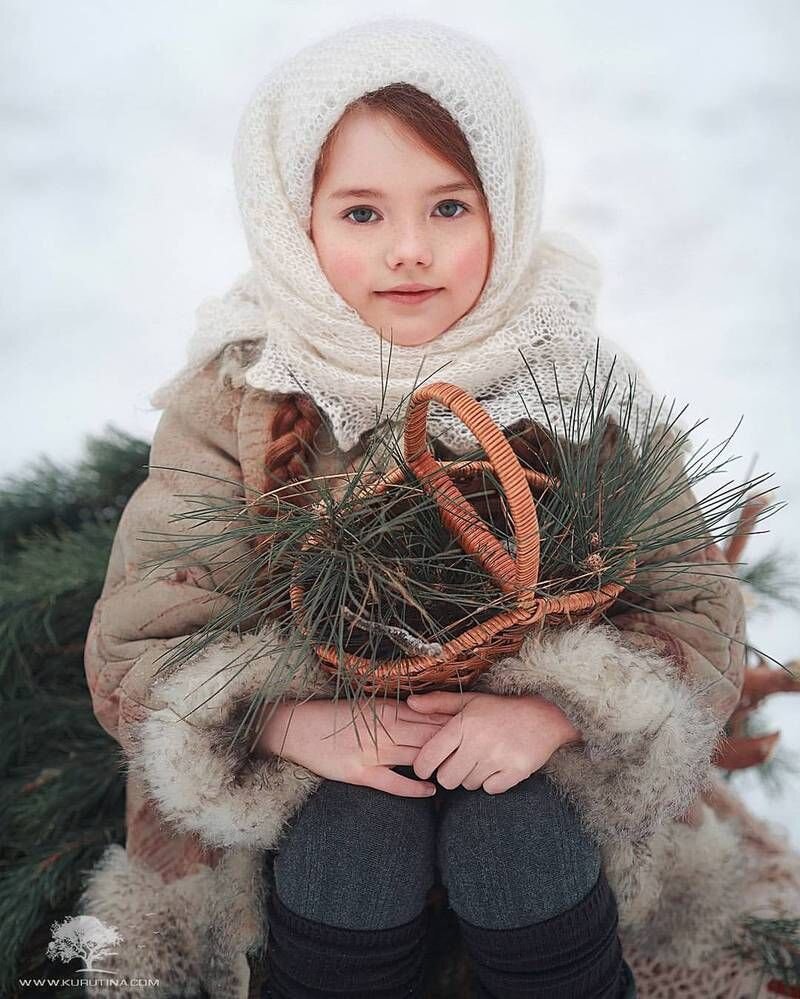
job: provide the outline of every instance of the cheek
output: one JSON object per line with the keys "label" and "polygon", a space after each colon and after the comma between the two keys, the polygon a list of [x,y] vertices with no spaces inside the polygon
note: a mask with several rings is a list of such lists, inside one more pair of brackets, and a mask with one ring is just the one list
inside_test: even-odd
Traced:
{"label": "cheek", "polygon": [[460,249],[453,260],[452,272],[455,279],[464,284],[479,285],[483,282],[488,264],[488,247],[483,240],[478,240]]}
{"label": "cheek", "polygon": [[352,285],[367,283],[368,266],[363,256],[349,247],[343,246],[333,249],[331,266],[339,281]]}
{"label": "cheek", "polygon": [[341,233],[334,227],[328,226],[324,220],[314,219],[310,234],[320,266],[332,287],[347,301],[369,284],[367,262],[363,253],[358,251],[346,238],[341,238]]}

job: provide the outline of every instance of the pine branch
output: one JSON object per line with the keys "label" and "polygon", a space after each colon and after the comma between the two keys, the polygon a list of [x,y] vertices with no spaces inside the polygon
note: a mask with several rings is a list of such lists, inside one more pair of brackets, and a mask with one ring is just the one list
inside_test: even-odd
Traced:
{"label": "pine branch", "polygon": [[[38,526],[28,535],[18,539],[13,552],[6,558],[4,575],[0,581],[0,676],[8,683],[14,660],[24,668],[27,684],[31,683],[32,662],[49,654],[49,650],[61,650],[70,642],[81,642],[88,628],[94,598],[99,593],[107,570],[108,554],[117,525],[116,521],[86,521],[76,527],[53,526],[50,534]],[[23,673],[16,673],[17,681]]]}
{"label": "pine branch", "polygon": [[[800,610],[800,577],[794,564],[788,568],[786,555],[777,549],[773,549],[758,560],[752,563],[742,571],[740,578],[763,603],[764,609],[774,603],[792,610]],[[761,609],[761,605],[757,604],[755,610]]]}
{"label": "pine branch", "polygon": [[86,520],[116,520],[133,490],[146,478],[149,445],[108,424],[103,437],[87,436],[85,443],[86,457],[73,468],[56,464],[49,457],[43,456],[31,463],[26,473],[5,477],[0,483],[0,556],[6,557],[16,549],[22,539],[28,536],[37,528],[48,532],[60,525],[68,529],[76,528]]}
{"label": "pine branch", "polygon": [[125,790],[120,747],[102,730],[93,714],[84,672],[83,647],[92,609],[101,589],[120,512],[146,472],[148,445],[112,430],[106,439],[89,441],[86,458],[72,472],[44,459],[28,475],[9,478],[0,492],[0,541],[4,564],[0,587],[0,670],[4,711],[0,715],[0,813],[3,817],[0,851],[0,993],[17,995],[17,977],[54,972],[45,956],[51,921],[73,913],[86,875],[109,843],[125,841]]}

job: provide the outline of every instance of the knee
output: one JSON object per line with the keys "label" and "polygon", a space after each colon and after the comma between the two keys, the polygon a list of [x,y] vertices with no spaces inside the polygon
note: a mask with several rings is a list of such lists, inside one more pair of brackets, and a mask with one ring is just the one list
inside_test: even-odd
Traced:
{"label": "knee", "polygon": [[[399,833],[419,827],[433,829],[433,805],[430,799],[403,797],[366,786],[328,779],[324,779],[287,825],[278,846],[282,850],[299,844],[306,838],[332,840],[336,839],[343,845],[350,842],[353,846],[375,844],[386,846],[379,832],[383,829]],[[401,850],[405,842],[399,844]]]}
{"label": "knee", "polygon": [[566,911],[587,895],[597,881],[602,864],[598,845],[582,826],[577,812],[546,776],[537,773],[502,794],[490,794],[482,790],[468,791],[462,787],[450,792],[439,828],[437,853],[439,866],[452,908],[463,918],[479,926],[527,925]]}
{"label": "knee", "polygon": [[484,844],[502,848],[504,844],[518,846],[521,852],[541,854],[558,853],[562,844],[568,845],[571,861],[581,868],[585,864],[590,869],[587,874],[587,886],[591,887],[596,880],[599,849],[595,841],[584,828],[573,804],[562,796],[554,784],[544,775],[537,772],[502,794],[490,794],[481,789],[471,792],[460,786],[448,794],[439,832],[440,842],[456,857]]}
{"label": "knee", "polygon": [[274,888],[285,905],[300,916],[339,927],[374,929],[399,925],[417,916],[426,905],[427,894],[435,878],[435,823],[433,803],[428,799],[405,798],[370,788],[325,779],[296,815],[281,840],[274,861]]}
{"label": "knee", "polygon": [[369,787],[325,779],[293,818],[278,845],[276,869],[292,866],[295,872],[313,877],[321,875],[333,864],[338,867],[352,864],[367,876],[391,866],[395,857],[398,868],[432,852],[435,835],[434,805],[429,799],[402,797]]}

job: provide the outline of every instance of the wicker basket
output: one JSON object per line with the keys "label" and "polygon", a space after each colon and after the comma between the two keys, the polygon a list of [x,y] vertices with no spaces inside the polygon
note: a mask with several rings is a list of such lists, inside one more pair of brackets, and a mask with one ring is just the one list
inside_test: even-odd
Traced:
{"label": "wicker basket", "polygon": [[[404,435],[404,459],[437,504],[443,524],[465,551],[494,579],[501,592],[515,595],[514,605],[473,626],[446,643],[437,655],[412,655],[381,661],[344,652],[327,645],[314,645],[322,668],[333,676],[341,670],[358,679],[359,687],[366,693],[422,692],[435,689],[466,688],[497,659],[517,653],[527,632],[542,625],[546,618],[553,623],[596,616],[613,602],[624,587],[617,582],[557,597],[537,597],[540,545],[539,528],[534,496],[555,484],[550,476],[523,467],[501,429],[475,399],[456,385],[437,381],[414,391],[407,407]],[[492,471],[502,485],[515,534],[516,558],[511,556],[454,483],[488,469]],[[442,403],[468,427],[487,454],[487,460],[442,463],[435,458],[428,447],[427,418],[430,401]],[[401,466],[365,485],[362,494],[381,494],[405,480],[406,472]],[[303,589],[293,578],[289,593],[296,626],[307,635]],[[304,549],[320,542],[313,537],[307,538]],[[636,565],[631,561],[625,579],[632,577]]]}

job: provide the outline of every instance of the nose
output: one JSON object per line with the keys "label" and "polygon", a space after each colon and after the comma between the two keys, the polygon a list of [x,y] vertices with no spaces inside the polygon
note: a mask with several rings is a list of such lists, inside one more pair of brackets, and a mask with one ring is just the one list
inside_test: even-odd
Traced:
{"label": "nose", "polygon": [[429,266],[432,260],[432,247],[430,238],[423,225],[409,223],[408,225],[395,227],[392,231],[391,238],[386,253],[386,263],[392,269],[408,264],[413,265]]}

